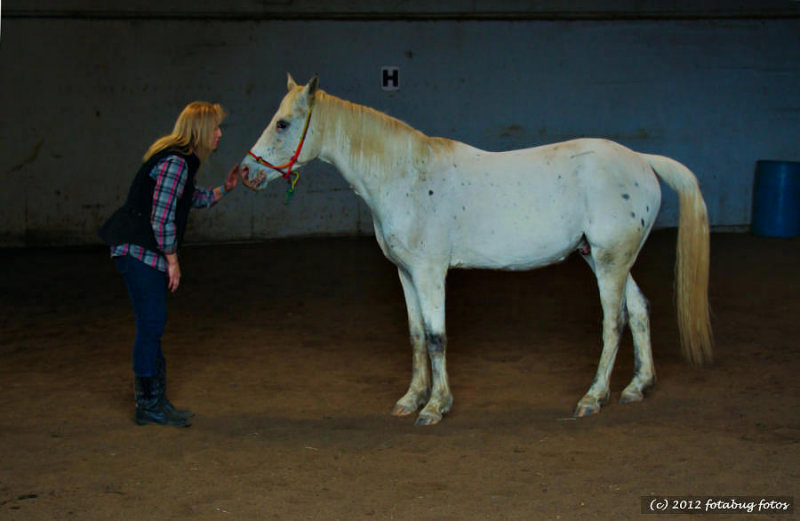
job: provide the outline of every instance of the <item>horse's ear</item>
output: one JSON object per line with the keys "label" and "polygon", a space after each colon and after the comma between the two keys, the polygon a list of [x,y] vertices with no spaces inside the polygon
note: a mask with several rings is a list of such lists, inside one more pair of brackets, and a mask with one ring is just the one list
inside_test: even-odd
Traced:
{"label": "horse's ear", "polygon": [[287,73],[287,90],[290,91],[297,87],[297,84],[290,73]]}
{"label": "horse's ear", "polygon": [[300,98],[302,105],[306,107],[310,106],[312,100],[315,96],[317,90],[318,84],[318,77],[316,74],[303,89],[300,94]]}
{"label": "horse's ear", "polygon": [[318,88],[319,78],[317,74],[315,74],[311,79],[308,84],[307,87],[309,95],[309,96],[313,96]]}

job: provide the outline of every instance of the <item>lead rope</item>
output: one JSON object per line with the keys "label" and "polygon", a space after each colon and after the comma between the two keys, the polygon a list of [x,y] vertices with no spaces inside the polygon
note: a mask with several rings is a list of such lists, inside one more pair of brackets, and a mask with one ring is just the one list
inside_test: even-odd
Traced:
{"label": "lead rope", "polygon": [[[290,172],[288,177],[286,177],[288,184],[284,200],[284,205],[288,205],[291,201],[296,191],[295,187],[300,177],[299,173],[295,171],[296,172]],[[292,178],[291,174],[295,174]]]}

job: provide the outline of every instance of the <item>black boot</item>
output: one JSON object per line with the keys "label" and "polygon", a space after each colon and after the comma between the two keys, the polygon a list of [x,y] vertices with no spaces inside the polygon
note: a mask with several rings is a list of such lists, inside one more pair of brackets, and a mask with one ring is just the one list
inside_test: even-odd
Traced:
{"label": "black boot", "polygon": [[191,410],[185,409],[176,409],[166,396],[166,362],[163,356],[160,359],[158,376],[159,384],[161,387],[163,394],[163,405],[164,409],[172,414],[186,419],[194,417],[195,415]]}
{"label": "black boot", "polygon": [[136,408],[135,420],[138,425],[157,424],[187,427],[192,424],[187,418],[181,417],[171,413],[164,408],[163,389],[160,385],[158,378],[150,377],[135,377],[135,386]]}

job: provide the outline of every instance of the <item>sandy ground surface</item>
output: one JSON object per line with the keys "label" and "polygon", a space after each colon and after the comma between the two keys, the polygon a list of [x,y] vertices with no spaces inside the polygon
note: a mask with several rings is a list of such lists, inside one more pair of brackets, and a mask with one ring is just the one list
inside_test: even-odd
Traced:
{"label": "sandy ground surface", "polygon": [[[255,245],[196,246],[184,248],[182,288],[169,299],[170,319],[164,340],[171,400],[198,413],[191,429],[134,425],[130,349],[134,333],[133,317],[121,279],[102,249],[5,251],[0,254],[0,520],[514,520],[640,520],[642,495],[755,495],[800,497],[800,241],[757,238],[744,234],[715,234],[712,239],[712,301],[716,338],[716,365],[702,370],[689,369],[680,358],[672,299],[674,231],[656,231],[646,246],[633,273],[650,301],[658,385],[643,403],[623,405],[615,402],[632,373],[631,343],[627,334],[613,376],[612,401],[599,415],[573,421],[571,411],[592,380],[600,350],[600,310],[594,278],[579,258],[534,272],[453,271],[448,278],[448,363],[455,400],[453,411],[436,427],[415,427],[413,418],[395,418],[388,413],[409,384],[411,359],[402,293],[395,271],[371,238],[278,241]],[[794,515],[742,515],[712,519],[792,519]],[[695,516],[662,515],[643,518],[687,520]]]}

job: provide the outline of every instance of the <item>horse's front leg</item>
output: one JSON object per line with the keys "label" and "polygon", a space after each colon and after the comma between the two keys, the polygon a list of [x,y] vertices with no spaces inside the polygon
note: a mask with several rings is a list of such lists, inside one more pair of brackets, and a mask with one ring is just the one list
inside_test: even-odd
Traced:
{"label": "horse's front leg", "polygon": [[445,286],[446,266],[429,265],[415,268],[412,274],[412,282],[416,291],[420,311],[422,316],[425,344],[430,361],[432,377],[432,385],[430,398],[418,417],[416,425],[430,425],[438,423],[451,408],[453,399],[449,384],[446,366],[445,300]]}
{"label": "horse's front leg", "polygon": [[446,366],[446,334],[442,333],[426,333],[426,342],[432,370],[432,391],[430,399],[417,418],[416,425],[432,425],[438,423],[446,413],[450,411],[453,401],[453,397],[449,385],[449,381]]}
{"label": "horse's front leg", "polygon": [[400,278],[404,293],[408,314],[410,337],[413,352],[412,359],[412,378],[407,392],[396,404],[393,409],[392,414],[396,416],[406,416],[414,413],[424,404],[428,401],[430,394],[430,376],[422,314],[420,310],[418,297],[410,275],[402,268],[398,268]]}

